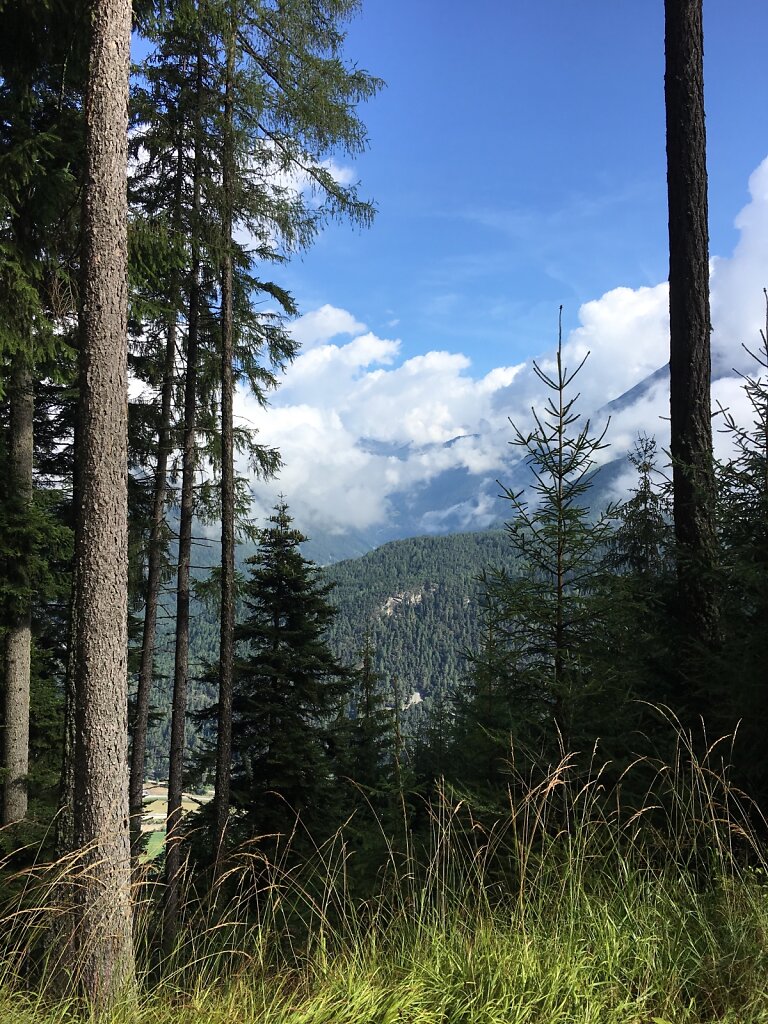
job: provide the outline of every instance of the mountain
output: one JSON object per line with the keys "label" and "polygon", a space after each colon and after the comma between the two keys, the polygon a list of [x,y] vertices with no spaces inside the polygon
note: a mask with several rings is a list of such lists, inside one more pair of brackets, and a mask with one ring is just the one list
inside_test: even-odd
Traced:
{"label": "mountain", "polygon": [[[531,484],[530,468],[519,453],[510,448],[498,470],[484,474],[454,465],[435,474],[426,482],[414,484],[389,494],[387,521],[369,529],[328,531],[312,522],[310,515],[297,524],[311,537],[304,549],[306,554],[319,564],[326,565],[338,560],[357,556],[389,541],[423,535],[437,536],[500,528],[510,513],[501,497],[502,485],[515,493],[522,492],[524,497]],[[622,478],[628,473],[627,448],[614,442],[608,453],[611,457],[594,473],[590,499],[593,508],[601,510],[622,494]],[[585,411],[598,431],[610,416],[617,421],[635,406],[640,407],[668,377],[669,369],[665,364],[626,392],[591,412]],[[358,446],[367,453],[404,463],[413,458],[431,459],[439,463],[441,451],[453,448],[461,442],[478,439],[480,435],[459,435],[444,442],[420,446],[362,438]],[[624,429],[618,433],[626,439],[628,431]]]}
{"label": "mountain", "polygon": [[335,586],[330,598],[339,610],[328,637],[337,654],[348,663],[358,663],[366,631],[370,636],[374,651],[374,667],[383,689],[394,697],[396,689],[403,703],[416,704],[447,693],[462,681],[467,671],[466,652],[478,650],[482,627],[480,574],[486,570],[510,565],[511,547],[504,531],[417,537],[390,542],[357,559],[341,562],[323,569],[325,578]]}
{"label": "mountain", "polygon": [[[339,562],[323,569],[324,578],[334,586],[331,597],[339,612],[328,633],[331,646],[346,664],[358,664],[367,630],[374,649],[374,668],[384,693],[408,706],[403,725],[407,733],[414,729],[423,706],[461,683],[467,672],[466,652],[478,650],[482,626],[480,574],[486,569],[510,565],[510,545],[503,530],[476,533],[418,537],[389,542],[358,558]],[[195,599],[191,616],[189,711],[195,712],[216,700],[215,679],[208,668],[217,661],[219,636],[217,610]],[[166,619],[160,632],[156,662],[156,681],[152,701],[155,711],[148,735],[147,761],[149,774],[160,779],[166,777],[173,667],[173,638]],[[187,756],[190,762],[211,736],[211,726],[200,726],[190,717],[186,731]]]}

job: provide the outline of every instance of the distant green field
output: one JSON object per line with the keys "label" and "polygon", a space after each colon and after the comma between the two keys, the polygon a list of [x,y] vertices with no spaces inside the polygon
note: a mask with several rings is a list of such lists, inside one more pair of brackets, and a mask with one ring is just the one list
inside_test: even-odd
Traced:
{"label": "distant green field", "polygon": [[166,833],[165,829],[159,829],[150,833],[149,836],[145,853],[143,859],[145,862],[153,860],[162,853]]}

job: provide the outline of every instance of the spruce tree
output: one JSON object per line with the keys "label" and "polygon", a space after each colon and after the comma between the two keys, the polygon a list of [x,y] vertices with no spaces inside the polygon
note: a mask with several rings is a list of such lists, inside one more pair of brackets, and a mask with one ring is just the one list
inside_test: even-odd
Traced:
{"label": "spruce tree", "polygon": [[[671,625],[676,597],[675,548],[670,485],[659,469],[656,440],[640,434],[628,458],[636,473],[636,481],[629,498],[615,509],[614,527],[604,559],[604,570],[600,586],[609,604],[608,637],[604,661],[613,665],[624,681],[623,687],[627,694],[653,705],[675,706],[677,695],[672,665],[674,640]],[[639,707],[636,703],[633,717],[637,720]]]}
{"label": "spruce tree", "polygon": [[248,560],[249,576],[244,586],[245,617],[235,630],[239,653],[235,661],[233,702],[232,799],[236,815],[229,829],[245,836],[289,834],[298,818],[311,835],[332,822],[338,769],[334,744],[334,722],[350,693],[350,671],[336,660],[328,645],[325,633],[336,611],[328,599],[331,587],[320,582],[319,568],[301,554],[300,546],[307,538],[293,526],[286,502],[277,503],[267,528],[261,532],[257,553]]}
{"label": "spruce tree", "polygon": [[592,741],[611,699],[594,671],[593,652],[601,646],[608,608],[597,587],[602,556],[612,528],[607,513],[592,515],[588,500],[598,454],[605,446],[606,428],[594,435],[589,420],[578,426],[577,395],[567,396],[587,357],[571,372],[563,363],[561,328],[553,371],[548,373],[536,362],[533,369],[550,394],[542,413],[533,409],[534,429],[524,433],[516,427],[512,445],[520,449],[531,472],[530,503],[520,493],[501,486],[515,516],[506,526],[512,549],[512,569],[499,568],[487,575],[487,611],[492,654],[480,659],[473,683],[473,705],[478,716],[494,686],[504,685],[507,705],[515,702],[516,734],[554,759],[561,745],[567,751]]}

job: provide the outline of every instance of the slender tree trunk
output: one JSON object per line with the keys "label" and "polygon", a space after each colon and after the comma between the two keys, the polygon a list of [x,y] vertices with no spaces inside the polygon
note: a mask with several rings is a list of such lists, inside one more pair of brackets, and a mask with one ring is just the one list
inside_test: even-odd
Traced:
{"label": "slender tree trunk", "polygon": [[168,950],[173,947],[179,924],[181,867],[180,827],[182,811],[183,776],[189,664],[190,578],[196,456],[196,437],[197,386],[201,279],[199,245],[197,237],[201,204],[200,139],[199,132],[202,91],[202,54],[199,50],[197,58],[196,84],[198,107],[197,126],[193,164],[193,183],[191,267],[184,404],[184,430],[182,460],[182,485],[180,514],[174,680],[171,726],[166,834],[166,893],[164,941]]}
{"label": "slender tree trunk", "polygon": [[[4,786],[2,824],[6,825],[23,820],[27,812],[27,789],[31,660],[31,610],[29,596],[25,595],[18,603],[7,631],[5,657],[5,705],[4,766],[7,774]],[[10,487],[16,515],[22,520],[28,515],[33,496],[33,417],[34,413],[33,368],[30,354],[22,350],[13,357],[10,386]],[[22,572],[26,568],[22,557]]]}
{"label": "slender tree trunk", "polygon": [[718,637],[718,610],[713,574],[716,562],[716,534],[714,522],[715,491],[712,448],[710,381],[711,374],[706,147],[703,83],[703,49],[702,0],[665,0],[666,56],[665,82],[670,257],[669,285],[670,319],[671,452],[673,463],[674,520],[679,562],[679,608],[685,643],[691,652],[711,649]]}
{"label": "slender tree trunk", "polygon": [[215,789],[215,872],[218,873],[223,853],[230,800],[230,780],[232,745],[232,712],[235,600],[234,558],[235,546],[235,508],[233,421],[233,276],[232,252],[234,153],[233,122],[233,82],[235,67],[235,12],[233,8],[230,12],[230,29],[227,42],[227,57],[224,105],[224,129],[222,171],[223,215],[222,231],[224,246],[222,266],[221,311],[221,422],[222,447],[221,488],[221,617],[219,671],[218,720]]}
{"label": "slender tree trunk", "polygon": [[[64,727],[58,813],[55,824],[55,852],[58,859],[73,852],[75,845],[74,803],[75,795],[76,715],[77,702],[75,653],[78,630],[76,619],[76,597],[78,590],[78,564],[75,558],[73,565],[69,610],[67,662],[64,683]],[[78,401],[73,434],[73,506],[76,511],[81,505],[81,482],[82,476],[80,405]],[[80,316],[82,322],[83,312],[81,307]]]}
{"label": "slender tree trunk", "polygon": [[[140,851],[144,777],[150,701],[153,677],[157,619],[163,555],[163,533],[171,441],[172,403],[177,335],[178,300],[178,279],[174,271],[170,288],[172,310],[169,316],[161,398],[161,413],[154,487],[152,518],[149,541],[145,610],[141,656],[138,681],[135,719],[132,738],[130,774],[130,801],[132,857],[135,863]],[[177,153],[178,166],[174,202],[174,232],[180,231],[181,199],[183,180],[183,149],[180,143]]]}
{"label": "slender tree trunk", "polygon": [[77,630],[73,655],[76,708],[74,822],[76,843],[83,849],[84,867],[77,890],[76,959],[70,966],[83,994],[98,1011],[115,1004],[134,984],[130,882],[127,751],[127,204],[126,188],[128,79],[131,23],[130,0],[93,0],[93,25],[86,108],[86,183],[84,207],[84,283],[80,385],[82,475],[75,544],[77,586],[73,605]]}

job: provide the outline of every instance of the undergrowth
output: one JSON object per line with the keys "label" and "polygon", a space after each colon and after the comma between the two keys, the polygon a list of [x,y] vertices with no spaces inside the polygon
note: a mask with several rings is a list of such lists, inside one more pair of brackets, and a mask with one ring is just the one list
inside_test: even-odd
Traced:
{"label": "undergrowth", "polygon": [[[109,1024],[612,1024],[755,1024],[768,1021],[768,872],[756,812],[731,788],[717,743],[700,758],[683,742],[671,766],[639,761],[627,771],[647,780],[644,799],[627,808],[616,788],[607,793],[599,769],[582,778],[567,757],[534,786],[511,773],[509,812],[493,821],[476,819],[466,802],[443,790],[429,807],[429,839],[406,835],[391,844],[373,896],[353,899],[348,885],[351,855],[343,830],[297,867],[287,853],[267,863],[257,842],[238,850],[212,892],[190,875],[183,927],[173,953],[161,956],[157,932],[162,886],[148,874],[136,883],[136,944],[140,972],[138,1002],[113,1009]],[[3,864],[6,898],[1,935],[0,1020],[5,1024],[77,1024],[89,1020],[87,1008],[61,997],[60,951],[67,940],[67,900],[77,882],[80,861],[76,858],[13,872]]]}

